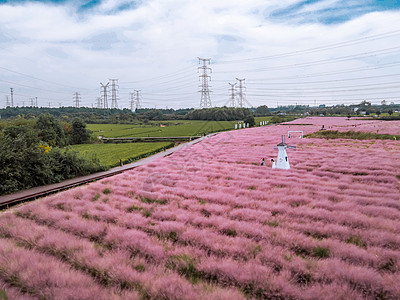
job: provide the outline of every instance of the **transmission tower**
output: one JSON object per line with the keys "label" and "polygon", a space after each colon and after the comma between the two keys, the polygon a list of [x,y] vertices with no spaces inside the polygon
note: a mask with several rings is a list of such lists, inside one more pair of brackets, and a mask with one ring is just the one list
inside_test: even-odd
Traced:
{"label": "transmission tower", "polygon": [[79,108],[80,106],[80,100],[81,98],[79,93],[77,92],[75,92],[74,95],[74,104],[76,108]]}
{"label": "transmission tower", "polygon": [[9,107],[10,107],[10,102],[9,97],[10,96],[6,95],[6,108]]}
{"label": "transmission tower", "polygon": [[239,83],[239,85],[238,90],[239,88],[238,95],[238,107],[242,108],[243,106],[244,108],[245,96],[245,95],[243,91],[246,88],[243,85],[245,79],[240,79],[236,78],[236,79]]}
{"label": "transmission tower", "polygon": [[201,90],[198,92],[201,92],[200,108],[209,108],[211,107],[210,90],[209,79],[211,82],[211,76],[207,75],[209,70],[211,74],[213,70],[209,67],[206,66],[210,64],[210,59],[206,59],[198,58],[199,60],[199,64],[202,64],[202,66],[197,68],[199,69],[197,70],[201,70],[201,75],[199,75],[201,83],[200,88],[201,86]]}
{"label": "transmission tower", "polygon": [[13,91],[14,93],[13,88],[10,88],[11,100],[11,107],[14,107],[14,98],[13,95],[14,97]]}
{"label": "transmission tower", "polygon": [[129,101],[130,105],[130,109],[133,113],[135,110],[135,94],[131,92],[130,93],[130,103]]}
{"label": "transmission tower", "polygon": [[35,107],[36,106],[35,102],[35,98],[30,98],[31,107]]}
{"label": "transmission tower", "polygon": [[233,83],[235,84],[227,83],[231,86],[230,91],[231,91],[230,104],[231,107],[235,107],[236,105],[235,96],[236,98],[235,87],[237,83]]}
{"label": "transmission tower", "polygon": [[141,107],[140,100],[140,96],[141,98],[140,93],[142,91],[138,90],[134,90],[136,94],[135,103],[136,101],[136,110],[140,109]]}
{"label": "transmission tower", "polygon": [[108,103],[107,96],[108,94],[107,89],[109,85],[109,81],[106,85],[103,85],[101,82],[100,84],[103,89],[103,103],[104,107],[102,108],[107,109],[108,107]]}
{"label": "transmission tower", "polygon": [[102,98],[101,97],[97,97],[97,108],[99,109],[103,108]]}
{"label": "transmission tower", "polygon": [[111,93],[112,102],[111,104],[111,108],[118,108],[118,104],[117,101],[118,99],[117,94],[118,90],[116,89],[120,86],[117,85],[118,79],[109,79],[110,82],[111,80],[111,88],[112,86]]}

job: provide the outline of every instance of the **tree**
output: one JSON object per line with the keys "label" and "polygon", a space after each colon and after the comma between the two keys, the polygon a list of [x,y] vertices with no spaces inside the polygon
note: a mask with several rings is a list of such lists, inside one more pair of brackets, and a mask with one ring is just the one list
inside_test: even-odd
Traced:
{"label": "tree", "polygon": [[3,135],[0,139],[0,164],[3,168],[0,168],[0,194],[10,193],[24,188],[28,188],[46,183],[52,180],[51,172],[49,170],[49,165],[46,165],[45,156],[43,152],[39,146],[40,142],[36,132],[32,128],[25,126],[11,126],[4,129]]}
{"label": "tree", "polygon": [[393,110],[391,109],[390,110],[389,108],[388,113],[390,116],[393,114]]}
{"label": "tree", "polygon": [[266,116],[271,115],[271,113],[268,107],[269,106],[263,105],[258,107],[257,106],[255,113],[257,115],[262,116]]}
{"label": "tree", "polygon": [[79,144],[88,143],[90,139],[91,133],[90,131],[86,129],[86,125],[82,119],[78,118],[74,118],[72,122],[71,137],[71,144]]}
{"label": "tree", "polygon": [[50,113],[40,114],[39,116],[34,127],[34,128],[38,130],[38,137],[43,141],[47,143],[51,146],[63,147],[66,143],[65,133],[63,127],[60,122],[56,120],[54,116],[49,114]]}
{"label": "tree", "polygon": [[249,124],[250,127],[254,127],[255,125],[255,120],[253,116],[251,115],[247,116],[244,120],[244,123],[247,124]]}

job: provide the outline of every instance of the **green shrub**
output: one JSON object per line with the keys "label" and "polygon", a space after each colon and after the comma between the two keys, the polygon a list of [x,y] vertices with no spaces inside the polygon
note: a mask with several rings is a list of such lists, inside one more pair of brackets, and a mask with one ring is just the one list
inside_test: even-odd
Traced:
{"label": "green shrub", "polygon": [[314,248],[313,247],[312,255],[313,257],[322,258],[326,258],[330,257],[330,250],[328,248],[320,247],[322,246],[318,246]]}

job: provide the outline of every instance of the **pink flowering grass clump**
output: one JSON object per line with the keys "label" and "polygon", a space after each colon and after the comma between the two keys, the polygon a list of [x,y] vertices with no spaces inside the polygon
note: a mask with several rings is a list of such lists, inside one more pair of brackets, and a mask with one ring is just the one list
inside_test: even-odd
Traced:
{"label": "pink flowering grass clump", "polygon": [[[301,130],[306,134],[323,129],[331,130],[399,134],[399,122],[333,118],[310,117],[282,124],[220,133],[203,141],[130,171],[22,205],[0,216],[0,299],[3,292],[11,299],[262,299],[400,299],[399,279],[400,274],[400,140],[372,140],[300,138],[295,134],[285,142],[298,148],[288,150],[291,170],[279,170],[270,168],[270,158],[276,158],[277,152],[274,148],[289,131]],[[267,166],[259,165],[263,157]]]}

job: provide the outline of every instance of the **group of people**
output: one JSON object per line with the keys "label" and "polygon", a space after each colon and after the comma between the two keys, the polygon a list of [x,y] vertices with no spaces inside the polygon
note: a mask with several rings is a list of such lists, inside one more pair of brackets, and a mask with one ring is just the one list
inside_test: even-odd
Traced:
{"label": "group of people", "polygon": [[[275,159],[271,159],[272,168],[276,168],[276,164],[274,160]],[[265,166],[265,159],[263,158],[262,157],[261,166]]]}

